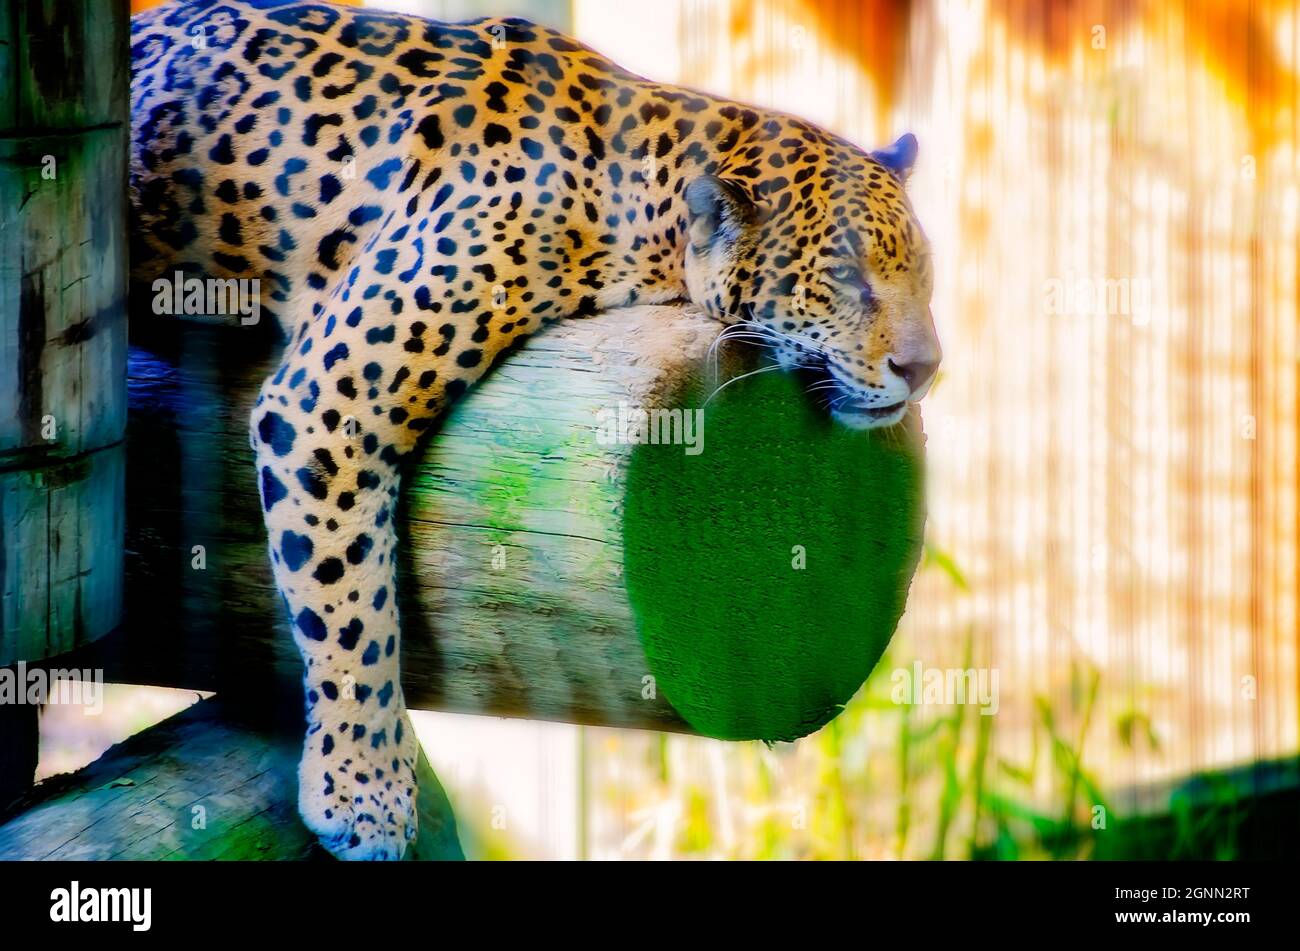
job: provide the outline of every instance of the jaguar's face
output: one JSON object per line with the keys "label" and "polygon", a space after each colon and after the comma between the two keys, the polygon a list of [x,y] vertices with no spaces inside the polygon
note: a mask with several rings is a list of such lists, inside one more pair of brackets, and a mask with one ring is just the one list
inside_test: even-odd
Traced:
{"label": "jaguar's face", "polygon": [[783,164],[788,173],[754,187],[723,175],[698,177],[686,190],[690,221],[690,241],[686,258],[687,283],[693,300],[731,327],[724,333],[764,346],[781,366],[813,371],[812,390],[838,422],[858,429],[896,424],[929,389],[941,357],[929,306],[933,285],[929,246],[904,194],[903,182],[915,153],[915,141],[906,135],[890,150],[869,155],[836,142],[816,151],[805,148]]}

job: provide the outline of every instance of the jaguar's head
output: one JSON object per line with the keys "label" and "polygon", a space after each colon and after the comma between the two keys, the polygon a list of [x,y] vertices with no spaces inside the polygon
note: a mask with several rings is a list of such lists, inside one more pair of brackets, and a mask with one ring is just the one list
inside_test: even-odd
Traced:
{"label": "jaguar's head", "polygon": [[729,327],[724,333],[765,346],[781,366],[811,370],[814,390],[837,420],[856,429],[894,425],[929,389],[942,356],[929,307],[933,284],[928,243],[903,189],[916,155],[916,139],[908,133],[887,149],[869,154],[817,130],[798,124],[799,133],[748,148],[713,174],[694,178],[685,189],[689,235],[685,274],[691,299]]}

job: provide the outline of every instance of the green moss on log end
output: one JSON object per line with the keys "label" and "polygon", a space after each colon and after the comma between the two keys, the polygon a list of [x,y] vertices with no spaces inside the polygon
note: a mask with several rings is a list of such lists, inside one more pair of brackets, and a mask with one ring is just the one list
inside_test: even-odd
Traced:
{"label": "green moss on log end", "polygon": [[[655,686],[696,731],[719,739],[791,740],[809,734],[830,721],[866,679],[893,636],[920,553],[924,523],[923,442],[912,422],[886,430],[852,431],[831,422],[788,373],[764,373],[726,387],[705,408],[703,452],[688,456],[680,445],[638,445],[630,462],[624,523],[626,586]],[[701,390],[694,388],[662,405],[701,406]]]}

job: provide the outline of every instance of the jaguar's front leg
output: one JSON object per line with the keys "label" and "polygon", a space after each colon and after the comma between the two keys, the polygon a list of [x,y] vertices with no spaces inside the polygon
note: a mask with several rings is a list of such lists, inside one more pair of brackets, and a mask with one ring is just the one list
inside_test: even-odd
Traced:
{"label": "jaguar's front leg", "polygon": [[[339,288],[316,315],[301,325],[276,373],[264,383],[250,421],[273,571],[304,663],[307,729],[299,773],[299,808],[305,823],[335,856],[352,859],[398,859],[415,836],[418,744],[404,705],[400,675],[400,635],[396,595],[396,511],[402,461],[447,402],[446,383],[431,364],[438,357],[417,349],[424,324],[394,322],[396,290],[368,318],[361,304],[363,296],[349,284]],[[361,262],[351,279],[392,285],[392,278]]]}
{"label": "jaguar's front leg", "polygon": [[419,748],[404,707],[399,669],[400,639],[396,601],[396,512],[402,463],[437,417],[490,367],[497,354],[533,329],[533,318],[518,313],[511,295],[496,293],[495,287],[516,286],[506,264],[492,265],[499,284],[459,282],[460,307],[431,303],[433,292],[443,293],[457,267],[446,256],[438,259],[444,275],[425,285],[430,265],[419,245],[402,238],[408,229],[397,225],[371,242],[330,297],[289,343],[280,368],[264,385],[250,421],[275,580],[284,597],[304,662],[308,728],[300,770],[299,806],[305,822],[335,855],[348,858],[399,858],[416,833],[416,766]]}
{"label": "jaguar's front leg", "polygon": [[335,856],[357,859],[399,859],[417,831],[415,768],[419,750],[403,701],[399,665],[399,626],[394,594],[396,539],[392,517],[399,484],[390,427],[365,424],[331,404],[323,391],[356,386],[364,394],[368,382],[347,372],[323,379],[319,351],[304,356],[292,345],[292,355],[265,385],[251,419],[262,501],[275,579],[289,610],[294,638],[304,662],[307,728],[299,775],[299,808],[305,822]]}

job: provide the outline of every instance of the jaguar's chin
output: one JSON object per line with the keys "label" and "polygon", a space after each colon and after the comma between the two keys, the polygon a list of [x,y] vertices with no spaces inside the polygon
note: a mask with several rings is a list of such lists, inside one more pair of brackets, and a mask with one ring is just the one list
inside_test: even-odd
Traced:
{"label": "jaguar's chin", "polygon": [[832,419],[849,428],[861,430],[887,427],[899,423],[905,417],[909,404],[904,400],[892,404],[881,406],[870,406],[853,402],[847,402],[837,405],[831,412]]}

